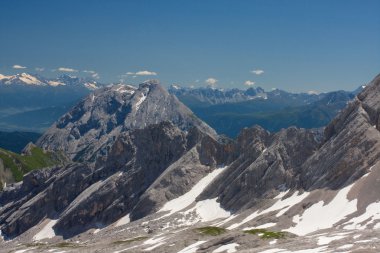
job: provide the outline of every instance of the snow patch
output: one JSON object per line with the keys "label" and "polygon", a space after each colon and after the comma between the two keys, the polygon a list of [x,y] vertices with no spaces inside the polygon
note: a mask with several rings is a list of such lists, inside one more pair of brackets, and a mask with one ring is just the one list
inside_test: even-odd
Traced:
{"label": "snow patch", "polygon": [[284,249],[280,249],[276,248],[274,249],[270,249],[262,251],[261,253],[276,253],[283,252],[286,250]]}
{"label": "snow patch", "polygon": [[265,223],[267,224],[263,224],[255,227],[249,227],[242,229],[245,230],[260,229],[262,229],[272,227],[276,225],[276,223]]}
{"label": "snow patch", "polygon": [[194,211],[195,211],[200,218],[202,222],[211,221],[220,218],[225,218],[230,216],[232,214],[228,211],[224,210],[216,200],[218,199],[216,198],[212,199],[208,199],[197,202],[195,206],[184,213],[185,215]]}
{"label": "snow patch", "polygon": [[223,220],[213,224],[213,226],[220,226],[225,224],[237,217],[239,215],[233,214],[235,215],[232,215],[226,219]]}
{"label": "snow patch", "polygon": [[179,253],[195,253],[197,250],[199,245],[200,245],[206,242],[207,241],[199,241],[195,243],[190,245],[187,247],[178,252]]}
{"label": "snow patch", "polygon": [[163,234],[158,234],[158,235],[150,239],[146,240],[143,244],[147,245],[151,245],[156,244],[165,240],[166,237],[164,236],[160,236]]}
{"label": "snow patch", "polygon": [[354,184],[352,184],[344,188],[339,191],[332,201],[326,205],[325,205],[324,201],[320,201],[307,209],[304,212],[301,216],[297,215],[293,217],[293,221],[296,225],[285,230],[298,235],[304,235],[318,230],[332,227],[336,223],[340,221],[350,214],[357,210],[357,199],[350,201],[347,199],[347,195],[351,189]]}
{"label": "snow patch", "polygon": [[53,227],[57,222],[59,220],[50,220],[33,238],[33,240],[40,240],[48,238],[52,238],[56,236],[55,232],[53,228]]}
{"label": "snow patch", "polygon": [[354,246],[352,245],[354,244],[348,244],[341,246],[336,249],[348,249]]}
{"label": "snow patch", "polygon": [[[190,191],[181,196],[166,203],[165,204],[158,212],[161,212],[168,211],[170,212],[162,217],[164,217],[168,216],[185,208],[192,204],[195,200],[213,180],[227,168],[228,167],[222,167],[224,168],[220,168],[216,169],[207,175],[203,178],[195,185],[193,187]],[[203,206],[208,204],[213,206],[214,207],[216,206],[206,200],[202,203],[198,205],[199,210],[201,210]],[[212,201],[214,200],[209,200]]]}
{"label": "snow patch", "polygon": [[335,236],[320,236],[318,239],[318,245],[326,245],[333,241],[341,239],[345,237],[346,236],[337,235]]}
{"label": "snow patch", "polygon": [[252,220],[261,215],[266,214],[273,211],[281,211],[276,214],[276,217],[280,217],[282,215],[293,206],[297,204],[307,197],[309,194],[309,192],[305,192],[300,195],[299,194],[298,190],[291,196],[283,200],[282,199],[288,192],[287,190],[286,192],[282,192],[274,198],[279,200],[272,205],[272,206],[264,210],[260,211],[256,211],[244,219],[242,222],[234,224],[233,224],[227,228],[230,229],[234,229]]}
{"label": "snow patch", "polygon": [[223,252],[232,253],[237,251],[236,248],[237,247],[240,245],[236,243],[230,243],[232,244],[228,244],[221,246],[213,251],[213,253],[219,253]]}
{"label": "snow patch", "polygon": [[279,248],[274,249],[270,249],[263,251],[259,252],[262,253],[317,253],[326,252],[324,251],[328,248],[325,246],[321,247],[320,247],[312,249],[296,250],[289,251],[285,249],[277,249]]}
{"label": "snow patch", "polygon": [[128,214],[118,220],[115,226],[117,227],[120,226],[130,223],[130,214]]}
{"label": "snow patch", "polygon": [[116,89],[117,92],[122,93],[127,93],[131,95],[135,93],[135,88],[133,86],[127,85],[122,85]]}
{"label": "snow patch", "polygon": [[26,249],[17,250],[13,253],[23,253],[33,249],[35,248],[30,248]]}
{"label": "snow patch", "polygon": [[[353,218],[350,221],[346,222],[351,224],[344,226],[344,229],[364,229],[366,228],[368,224],[370,224],[376,220],[380,219],[380,202],[376,202],[367,206],[365,213],[357,217]],[[366,222],[364,224],[360,224],[364,222]]]}
{"label": "snow patch", "polygon": [[164,242],[160,242],[152,246],[145,249],[143,250],[146,251],[151,251],[156,248],[166,243]]}
{"label": "snow patch", "polygon": [[140,106],[145,100],[147,96],[144,94],[142,94],[142,95],[138,101],[137,101],[135,105],[136,109],[136,111],[138,111]]}

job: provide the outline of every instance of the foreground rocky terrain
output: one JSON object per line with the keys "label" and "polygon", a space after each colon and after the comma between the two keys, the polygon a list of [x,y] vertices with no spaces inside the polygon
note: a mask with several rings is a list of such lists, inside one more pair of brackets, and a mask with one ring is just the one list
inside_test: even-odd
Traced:
{"label": "foreground rocky terrain", "polygon": [[0,228],[4,239],[1,251],[30,252],[253,252],[380,252],[380,210],[380,136],[379,132],[380,90],[380,76],[378,76],[323,130],[308,130],[292,127],[273,134],[258,126],[243,130],[235,141],[220,137],[208,126],[197,118],[173,96],[169,94],[156,82],[143,83],[138,89],[127,86],[115,86],[96,91],[65,115],[42,136],[37,144],[44,149],[65,152],[74,161],[66,166],[58,166],[32,172],[25,176],[23,182],[9,186],[0,193]]}

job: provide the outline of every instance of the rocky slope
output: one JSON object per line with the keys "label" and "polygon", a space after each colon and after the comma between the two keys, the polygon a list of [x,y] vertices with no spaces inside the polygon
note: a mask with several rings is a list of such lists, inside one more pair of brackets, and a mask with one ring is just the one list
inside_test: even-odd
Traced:
{"label": "rocky slope", "polygon": [[[380,183],[380,135],[379,131],[380,91],[380,75],[326,127],[324,133],[292,127],[273,134],[258,126],[243,130],[236,140],[216,138],[214,131],[182,110],[183,106],[155,83],[144,84],[132,91],[129,87],[114,87],[104,91],[111,97],[98,101],[92,108],[103,108],[92,116],[84,117],[86,105],[103,94],[94,93],[64,117],[41,139],[40,145],[47,148],[65,150],[76,160],[93,158],[90,163],[77,162],[70,165],[32,172],[25,177],[23,183],[8,187],[0,195],[0,229],[6,238],[19,237],[6,243],[9,249],[24,249],[30,247],[43,251],[57,250],[63,237],[70,251],[135,252],[233,252],[237,251],[258,252],[289,252],[307,250],[311,252],[337,252],[361,250],[376,253],[380,248],[380,242],[376,238],[380,228],[379,197]],[[100,130],[108,141],[102,141],[96,134],[91,141],[85,133],[76,135],[91,117],[102,114],[106,122],[113,122],[115,111],[107,111],[110,104],[120,105],[114,99],[125,102],[131,107],[129,113],[125,114],[123,124],[116,124],[108,134],[105,125],[99,124],[90,131]],[[170,109],[172,113],[156,118],[139,117],[139,110],[150,116],[155,114],[149,108],[157,103],[161,111]],[[79,143],[102,148],[98,151],[78,149]],[[24,243],[34,240],[51,242],[43,246]],[[129,93],[119,100],[116,92]],[[187,115],[169,120],[174,115]],[[134,123],[134,119],[141,119],[141,123]],[[118,128],[117,134],[110,134]]]}

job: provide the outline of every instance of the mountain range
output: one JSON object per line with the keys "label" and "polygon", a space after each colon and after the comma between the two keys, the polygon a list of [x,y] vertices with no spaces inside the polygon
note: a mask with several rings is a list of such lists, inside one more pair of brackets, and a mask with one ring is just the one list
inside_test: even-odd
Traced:
{"label": "mountain range", "polygon": [[92,91],[102,86],[93,80],[67,75],[63,75],[56,78],[46,78],[34,74],[22,73],[20,74],[7,76],[0,74],[0,93],[2,98],[0,101],[0,129],[8,131],[42,132],[73,106],[81,99]]}
{"label": "mountain range", "polygon": [[[271,132],[259,126],[242,129],[235,140],[220,135],[156,81],[148,81],[136,87],[117,85],[96,90],[78,103],[47,130],[37,141],[37,146],[46,152],[63,153],[71,162],[31,172],[25,175],[22,182],[8,185],[0,194],[0,228],[6,250],[37,250],[42,253],[63,249],[75,252],[91,251],[102,252],[266,252],[342,252],[347,251],[378,252],[380,245],[380,198],[378,194],[380,187],[380,136],[379,132],[380,90],[380,74],[352,100],[343,102],[347,106],[323,129],[308,129],[293,127]],[[335,94],[312,102],[326,103],[340,96]],[[271,100],[267,93],[267,99],[258,97],[250,100]]]}
{"label": "mountain range", "polygon": [[277,131],[291,126],[295,126],[305,128],[318,128],[326,125],[366,86],[361,86],[354,91],[336,91],[324,93],[308,92],[310,93],[292,93],[277,89],[274,89],[268,92],[259,87],[251,87],[246,90],[233,89],[227,90],[212,87],[200,88],[183,88],[177,85],[172,85],[169,89],[170,93],[175,95],[199,117],[206,122],[219,133],[235,138],[244,127],[248,127],[257,124],[270,131]]}
{"label": "mountain range", "polygon": [[[235,89],[220,89],[211,87],[201,88],[185,88],[178,85],[171,85],[168,90],[170,94],[174,95],[200,118],[212,127],[220,134],[224,134],[232,138],[236,137],[242,128],[258,124],[270,131],[275,131],[292,126],[308,128],[316,128],[324,126],[334,118],[339,111],[362,90],[362,86],[354,92],[338,91],[319,94],[315,92],[303,93],[292,93],[276,89],[268,92],[259,87],[251,87],[245,90]],[[7,76],[0,74],[0,93],[4,96],[0,103],[0,130],[7,131],[21,131],[42,133],[61,116],[87,95],[95,89],[106,85],[100,84],[93,80],[64,75],[53,79],[26,73]]]}

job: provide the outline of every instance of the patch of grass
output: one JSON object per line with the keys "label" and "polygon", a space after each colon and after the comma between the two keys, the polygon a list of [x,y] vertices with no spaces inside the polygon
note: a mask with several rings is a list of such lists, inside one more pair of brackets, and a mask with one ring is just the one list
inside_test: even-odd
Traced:
{"label": "patch of grass", "polygon": [[197,228],[195,230],[200,233],[206,235],[216,236],[222,234],[226,232],[226,229],[217,227],[209,226],[205,227]]}
{"label": "patch of grass", "polygon": [[113,244],[127,244],[138,241],[142,241],[148,238],[149,237],[142,236],[141,237],[137,237],[125,240],[114,241]]}
{"label": "patch of grass", "polygon": [[247,230],[243,231],[244,233],[258,235],[263,239],[278,239],[285,238],[287,234],[286,232],[271,231],[264,229],[250,229],[252,230]]}
{"label": "patch of grass", "polygon": [[80,247],[80,245],[68,242],[61,242],[59,243],[58,243],[52,246],[52,247],[61,248],[73,248]]}
{"label": "patch of grass", "polygon": [[46,244],[38,242],[34,242],[32,243],[27,243],[23,245],[29,248],[30,247],[40,247],[38,248],[46,246]]}
{"label": "patch of grass", "polygon": [[9,151],[0,148],[0,158],[3,162],[5,167],[10,169],[12,173],[13,177],[16,182],[22,181],[24,175],[29,172],[33,170],[39,169],[55,165],[62,163],[64,161],[64,157],[61,155],[49,152],[45,152],[40,148],[34,146],[31,150],[31,155],[22,155]]}

